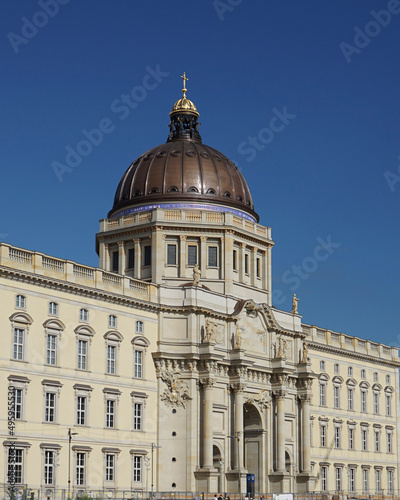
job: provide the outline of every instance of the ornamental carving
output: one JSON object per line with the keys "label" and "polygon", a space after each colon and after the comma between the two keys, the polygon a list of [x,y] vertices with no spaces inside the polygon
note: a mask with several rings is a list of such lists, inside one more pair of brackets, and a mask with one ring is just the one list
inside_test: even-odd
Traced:
{"label": "ornamental carving", "polygon": [[236,323],[235,344],[235,346],[234,344],[235,349],[241,349],[242,347],[243,339],[244,327],[243,329],[241,318],[238,318],[236,322]]}
{"label": "ornamental carving", "polygon": [[167,386],[162,395],[161,394],[161,399],[167,406],[176,407],[180,407],[185,408],[187,401],[192,399],[189,393],[189,389],[186,383],[179,379],[179,373],[172,373],[165,370],[160,373],[160,377]]}
{"label": "ornamental carving", "polygon": [[246,384],[240,383],[233,383],[235,384],[231,384],[231,386],[232,390],[236,393],[243,393],[247,387]]}
{"label": "ornamental carving", "polygon": [[266,390],[261,390],[260,392],[253,397],[249,397],[247,400],[247,403],[252,404],[256,406],[262,411],[263,411],[269,408],[271,400],[270,392]]}
{"label": "ornamental carving", "polygon": [[206,319],[205,326],[205,331],[204,342],[207,343],[221,343],[221,326],[223,325],[220,325],[208,319]]}
{"label": "ornamental carving", "polygon": [[307,394],[302,394],[298,395],[298,397],[302,403],[303,404],[307,403],[311,403],[311,394],[305,393]]}

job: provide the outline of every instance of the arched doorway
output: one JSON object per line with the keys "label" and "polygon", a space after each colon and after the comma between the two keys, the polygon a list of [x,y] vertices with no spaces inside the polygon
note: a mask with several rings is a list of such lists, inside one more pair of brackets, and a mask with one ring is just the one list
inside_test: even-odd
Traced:
{"label": "arched doorway", "polygon": [[213,467],[219,471],[218,480],[218,487],[217,485],[218,492],[223,493],[224,491],[225,486],[224,481],[224,462],[220,448],[216,445],[213,445]]}
{"label": "arched doorway", "polygon": [[255,406],[251,404],[246,404],[244,407],[244,466],[247,470],[249,474],[254,474],[254,485],[255,493],[260,493],[261,475],[261,467],[263,450],[262,449],[262,427],[261,418],[259,412]]}

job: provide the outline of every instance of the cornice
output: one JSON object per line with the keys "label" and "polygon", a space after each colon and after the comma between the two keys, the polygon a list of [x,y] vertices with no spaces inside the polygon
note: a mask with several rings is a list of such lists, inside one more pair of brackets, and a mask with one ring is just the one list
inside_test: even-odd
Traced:
{"label": "cornice", "polygon": [[309,349],[313,349],[319,351],[332,353],[361,361],[368,361],[377,364],[394,366],[395,367],[400,367],[400,361],[388,360],[360,353],[349,351],[332,346],[321,344],[311,341],[307,341],[307,345]]}

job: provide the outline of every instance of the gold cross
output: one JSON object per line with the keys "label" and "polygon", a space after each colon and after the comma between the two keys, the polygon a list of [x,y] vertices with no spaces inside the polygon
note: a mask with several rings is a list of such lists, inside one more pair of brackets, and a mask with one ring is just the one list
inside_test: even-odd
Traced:
{"label": "gold cross", "polygon": [[186,78],[186,74],[184,71],[183,76],[180,77],[183,79],[183,87],[186,91],[186,81],[188,81],[188,79]]}

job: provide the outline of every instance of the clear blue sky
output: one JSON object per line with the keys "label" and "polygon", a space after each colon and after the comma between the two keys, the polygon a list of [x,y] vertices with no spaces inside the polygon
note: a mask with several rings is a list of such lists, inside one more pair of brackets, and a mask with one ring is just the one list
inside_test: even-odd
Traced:
{"label": "clear blue sky", "polygon": [[[96,266],[95,237],[99,222],[111,208],[117,183],[128,165],[146,150],[167,140],[170,107],[180,95],[182,71],[187,71],[189,96],[199,108],[203,141],[221,151],[239,165],[250,187],[262,224],[270,226],[276,243],[273,253],[274,302],[277,307],[290,310],[293,291],[300,297],[299,310],[305,322],[394,345],[400,344],[400,244],[399,225],[400,173],[400,63],[400,6],[397,1],[341,0],[326,2],[314,1],[231,0],[187,2],[113,0],[64,0],[55,7],[54,0],[7,0],[2,7],[0,22],[1,44],[1,204],[0,239],[17,246]],[[74,149],[84,137],[82,131],[97,128],[102,119],[108,119],[109,132],[78,165],[58,179],[52,168],[53,162],[65,163],[67,145]],[[122,112],[120,98],[145,82],[148,90],[135,89],[134,109]],[[319,250],[320,241],[333,243],[328,252]],[[270,121],[278,114],[287,114],[285,119]],[[158,70],[158,82],[147,75]],[[384,174],[391,171],[390,186]],[[391,8],[391,15],[379,10]]]}

